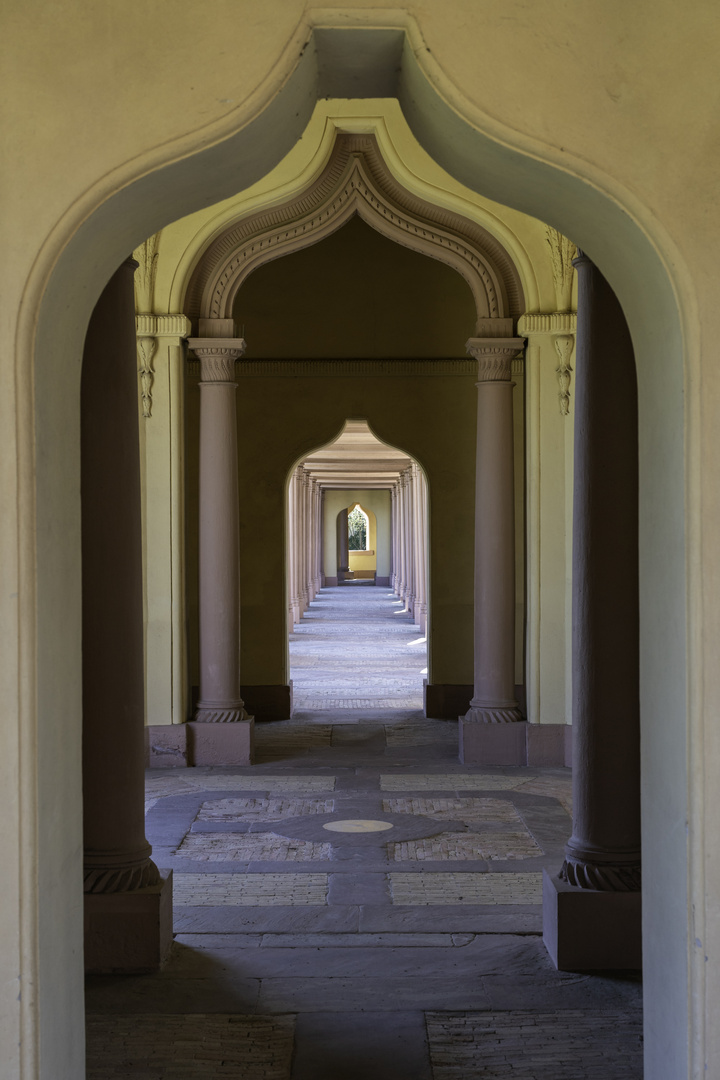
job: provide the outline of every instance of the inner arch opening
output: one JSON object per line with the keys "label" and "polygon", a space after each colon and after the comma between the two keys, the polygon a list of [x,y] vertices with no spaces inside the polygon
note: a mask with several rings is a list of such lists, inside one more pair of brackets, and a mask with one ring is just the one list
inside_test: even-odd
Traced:
{"label": "inner arch opening", "polygon": [[365,419],[347,420],[338,437],[303,459],[291,473],[288,488],[288,555],[287,576],[290,671],[295,712],[352,709],[422,709],[424,680],[427,676],[428,574],[428,495],[425,474],[416,459],[376,438]]}

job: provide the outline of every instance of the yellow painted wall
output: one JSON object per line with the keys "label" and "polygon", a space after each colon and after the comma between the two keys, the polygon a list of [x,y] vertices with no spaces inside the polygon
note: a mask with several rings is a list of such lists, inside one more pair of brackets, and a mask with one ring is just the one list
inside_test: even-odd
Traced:
{"label": "yellow painted wall", "polygon": [[[368,521],[368,534],[367,551],[349,549],[348,565],[351,571],[375,572],[377,568],[377,519],[375,513],[365,505],[360,504],[367,515]],[[350,510],[353,510],[354,502],[348,504]]]}
{"label": "yellow painted wall", "polygon": [[375,569],[379,577],[389,577],[391,558],[391,502],[389,490],[377,489],[372,490],[350,489],[345,490],[326,490],[324,498],[324,538],[323,565],[325,576],[335,577],[337,573],[337,535],[334,530],[338,512],[344,508],[351,508],[358,502],[368,514],[370,526],[369,547],[375,552],[372,556],[350,551],[350,569]]}

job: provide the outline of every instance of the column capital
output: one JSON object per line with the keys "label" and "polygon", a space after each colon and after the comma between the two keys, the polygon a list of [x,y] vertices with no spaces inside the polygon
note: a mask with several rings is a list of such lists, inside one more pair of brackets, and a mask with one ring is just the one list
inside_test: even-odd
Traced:
{"label": "column capital", "polygon": [[466,343],[466,350],[468,354],[478,361],[478,382],[510,382],[512,361],[524,348],[526,342],[522,337],[514,338],[470,338]]}
{"label": "column capital", "polygon": [[220,383],[235,382],[234,364],[244,353],[247,344],[243,338],[190,338],[189,346],[200,361],[201,373],[201,382],[208,383]]}

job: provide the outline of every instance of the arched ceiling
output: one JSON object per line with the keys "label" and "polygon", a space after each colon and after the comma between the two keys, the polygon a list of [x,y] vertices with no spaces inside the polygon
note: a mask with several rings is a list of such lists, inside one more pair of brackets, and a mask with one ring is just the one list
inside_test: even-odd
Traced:
{"label": "arched ceiling", "polygon": [[353,489],[390,488],[399,478],[402,471],[412,464],[413,459],[401,451],[381,441],[374,434],[365,420],[353,419],[347,421],[341,433],[335,440],[306,457],[301,464],[324,489]]}

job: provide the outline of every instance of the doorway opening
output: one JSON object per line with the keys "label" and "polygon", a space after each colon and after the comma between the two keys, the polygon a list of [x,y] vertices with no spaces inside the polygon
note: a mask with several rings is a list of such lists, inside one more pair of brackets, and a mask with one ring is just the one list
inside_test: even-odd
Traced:
{"label": "doorway opening", "polygon": [[423,683],[427,676],[428,566],[428,511],[427,484],[422,468],[411,456],[377,439],[365,420],[350,419],[336,439],[304,458],[295,468],[288,484],[288,611],[290,667],[295,712],[331,709],[422,709]]}

